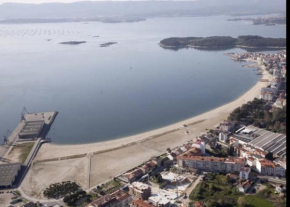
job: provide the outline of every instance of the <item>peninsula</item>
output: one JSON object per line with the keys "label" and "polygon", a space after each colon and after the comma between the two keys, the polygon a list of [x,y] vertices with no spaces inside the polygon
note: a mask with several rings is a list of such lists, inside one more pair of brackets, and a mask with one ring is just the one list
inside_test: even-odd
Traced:
{"label": "peninsula", "polygon": [[200,37],[173,37],[164,39],[160,42],[159,46],[166,48],[187,48],[189,47],[198,48],[210,49],[215,48],[232,47],[236,47],[259,48],[286,48],[286,38],[267,38],[259,36],[253,35],[248,35],[244,36],[240,36],[235,38],[228,36],[222,36]]}

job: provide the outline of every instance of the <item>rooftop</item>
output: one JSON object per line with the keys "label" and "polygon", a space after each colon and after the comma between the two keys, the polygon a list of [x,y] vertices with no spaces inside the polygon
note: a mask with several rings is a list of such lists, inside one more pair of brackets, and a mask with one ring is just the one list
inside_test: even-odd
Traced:
{"label": "rooftop", "polygon": [[146,202],[142,200],[133,200],[132,203],[134,206],[139,207],[155,207],[155,206]]}
{"label": "rooftop", "polygon": [[14,180],[17,175],[19,170],[20,170],[21,164],[22,163],[14,163],[10,164],[1,164],[0,167],[0,186],[8,186],[12,185]]}
{"label": "rooftop", "polygon": [[42,120],[40,121],[30,121],[26,122],[22,130],[20,131],[19,136],[22,137],[29,137],[33,138],[39,136],[40,133],[43,127],[44,123],[44,121]]}
{"label": "rooftop", "polygon": [[247,126],[252,129],[256,131],[254,133],[258,136],[253,140],[248,143],[248,144],[253,146],[257,148],[268,152],[272,152],[273,154],[281,157],[286,156],[286,135],[272,132],[262,129],[252,126]]}
{"label": "rooftop", "polygon": [[131,185],[131,186],[140,190],[145,190],[149,188],[150,188],[149,185],[146,184],[141,182],[133,182]]}

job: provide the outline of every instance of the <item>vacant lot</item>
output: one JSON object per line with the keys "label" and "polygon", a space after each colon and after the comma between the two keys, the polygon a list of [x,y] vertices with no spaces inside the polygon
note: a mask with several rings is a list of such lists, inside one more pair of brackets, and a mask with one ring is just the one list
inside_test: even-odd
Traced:
{"label": "vacant lot", "polygon": [[247,195],[246,197],[245,195],[246,204],[247,206],[252,207],[273,207],[274,205],[273,203],[263,198],[261,198],[255,195]]}

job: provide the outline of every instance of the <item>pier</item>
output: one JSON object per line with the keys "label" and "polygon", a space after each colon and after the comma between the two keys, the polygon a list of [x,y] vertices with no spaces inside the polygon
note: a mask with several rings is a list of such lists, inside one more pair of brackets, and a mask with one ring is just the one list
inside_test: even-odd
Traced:
{"label": "pier", "polygon": [[[1,174],[0,177],[0,188],[14,188],[20,185],[25,176],[26,172],[28,171],[29,167],[37,153],[42,144],[46,142],[50,142],[50,138],[46,138],[51,126],[53,123],[58,113],[57,111],[53,112],[21,113],[21,119],[18,125],[8,138],[7,136],[5,142],[0,148],[0,166],[10,167],[8,166],[17,164],[21,166],[19,170],[15,170],[13,175],[14,179],[9,179],[12,181],[9,183],[5,182],[1,183]],[[19,155],[19,160],[15,160],[15,156],[13,156],[13,153]],[[23,148],[20,147],[26,145],[25,152],[23,152]]]}

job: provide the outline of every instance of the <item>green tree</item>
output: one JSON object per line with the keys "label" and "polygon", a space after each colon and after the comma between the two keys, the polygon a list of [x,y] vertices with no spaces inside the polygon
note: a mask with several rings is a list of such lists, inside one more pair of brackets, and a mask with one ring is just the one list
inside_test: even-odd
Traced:
{"label": "green tree", "polygon": [[281,122],[280,121],[276,121],[274,125],[274,130],[275,132],[279,132],[281,127]]}

